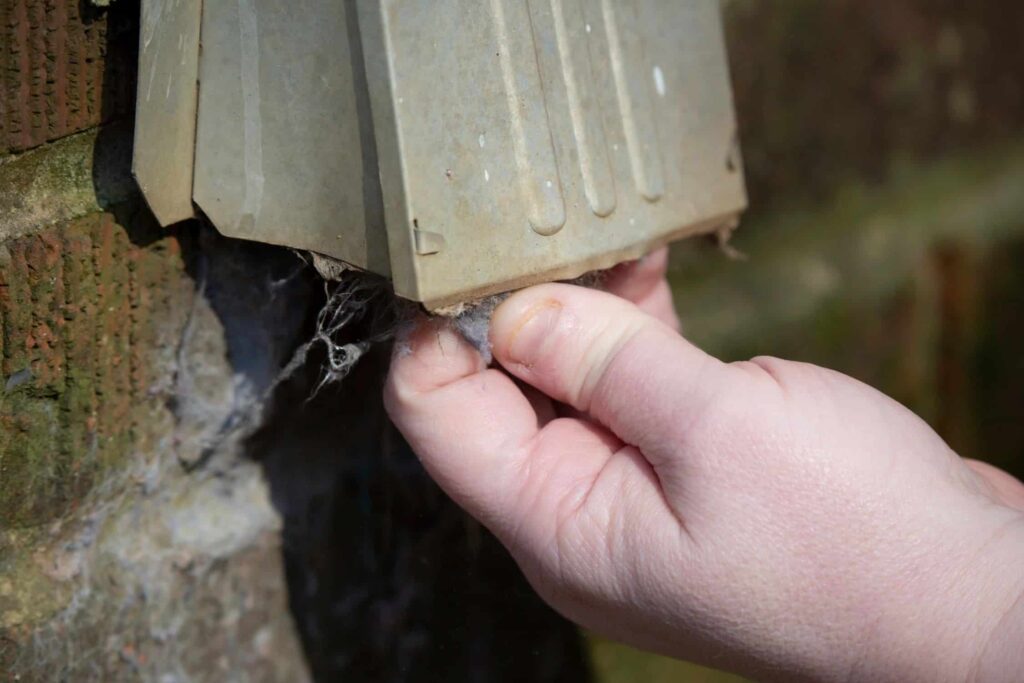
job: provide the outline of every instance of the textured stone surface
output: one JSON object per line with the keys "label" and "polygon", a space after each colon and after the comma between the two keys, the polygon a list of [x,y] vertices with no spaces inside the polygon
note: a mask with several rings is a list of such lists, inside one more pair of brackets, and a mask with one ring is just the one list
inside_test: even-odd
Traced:
{"label": "textured stone surface", "polygon": [[35,232],[47,227],[134,199],[136,190],[130,174],[131,128],[123,124],[114,124],[101,131],[87,131],[17,156],[0,159],[0,241]]}
{"label": "textured stone surface", "polygon": [[22,151],[125,115],[131,111],[134,94],[134,68],[138,37],[136,26],[138,3],[127,1],[105,10],[79,0],[0,0],[0,153]]}
{"label": "textured stone surface", "polygon": [[309,283],[287,277],[303,264],[288,253],[251,246],[241,251],[215,240],[213,247],[197,243],[194,226],[176,235],[156,230],[148,214],[120,205],[117,215],[99,214],[3,243],[8,259],[2,287],[6,391],[0,399],[3,496],[0,500],[0,669],[21,680],[302,681],[308,676],[287,604],[278,516],[260,467],[246,457],[238,442],[259,414],[264,391],[297,342]]}
{"label": "textured stone surface", "polygon": [[5,566],[0,585],[0,663],[9,680],[28,681],[74,680],[79,681],[302,681],[308,679],[287,608],[275,517],[257,470],[253,466],[229,470],[231,488],[216,479],[183,481],[165,473],[132,471],[160,491],[115,493],[108,503],[83,510],[83,515],[38,534],[29,554],[14,566]]}
{"label": "textured stone surface", "polygon": [[[26,380],[3,398],[60,403],[72,366],[111,384],[88,402],[85,414],[117,416],[118,421],[95,420],[94,449],[69,454],[94,453],[99,463],[72,493],[60,476],[35,494],[55,496],[29,510],[13,492],[3,503],[20,514],[18,524],[0,530],[0,667],[23,680],[300,681],[308,677],[306,661],[318,680],[477,680],[584,680],[587,668],[576,630],[540,603],[500,546],[440,493],[385,419],[379,393],[388,350],[372,354],[345,385],[319,388],[324,350],[317,346],[281,381],[279,375],[300,342],[311,337],[313,316],[324,298],[311,269],[287,250],[226,240],[194,228],[150,240],[101,214],[9,241],[25,259],[14,295],[34,304],[20,320],[31,331],[56,300],[103,301],[106,309],[54,327],[43,348],[18,326],[12,357],[33,367],[32,388],[48,382],[37,395]],[[75,243],[102,255],[75,271],[75,293],[52,294],[49,276],[65,261],[44,255],[50,243],[56,255]],[[45,449],[38,460],[24,460],[20,446],[6,462],[26,463],[10,477],[11,489],[24,488],[60,453]],[[174,298],[131,306],[132,277],[146,262],[167,280],[150,282],[145,295]],[[59,355],[85,330],[90,352],[78,359]],[[49,437],[63,430],[36,423],[25,435]],[[147,216],[124,211],[128,225]],[[89,425],[77,414],[65,426]],[[356,325],[347,333],[357,338],[367,330]]]}
{"label": "textured stone surface", "polygon": [[4,527],[40,524],[64,514],[103,469],[119,462],[127,453],[139,423],[148,420],[155,399],[153,391],[166,367],[150,358],[152,349],[173,345],[175,329],[185,317],[191,296],[180,242],[161,232],[146,215],[132,216],[130,233],[109,213],[99,213],[0,244],[0,335],[3,345],[0,372],[4,386],[0,404],[0,429],[6,436],[0,443],[0,506]]}

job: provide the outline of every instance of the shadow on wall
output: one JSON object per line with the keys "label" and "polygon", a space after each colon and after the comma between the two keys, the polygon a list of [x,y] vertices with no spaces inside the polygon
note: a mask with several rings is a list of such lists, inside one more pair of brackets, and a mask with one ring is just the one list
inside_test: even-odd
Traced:
{"label": "shadow on wall", "polygon": [[[132,134],[137,73],[140,8],[140,0],[119,0],[102,7],[91,0],[79,0],[78,11],[86,34],[100,32],[103,42],[103,73],[99,80],[98,121],[101,125],[94,143],[92,164],[93,184],[100,206],[114,214],[121,225],[132,226],[138,222],[131,219],[144,204],[136,194],[134,181],[131,176]],[[155,234],[128,234],[136,246],[146,246],[156,240],[160,232],[158,227]],[[146,209],[146,219],[143,223],[156,224]]]}
{"label": "shadow on wall", "polygon": [[[263,465],[275,505],[284,520],[284,555],[291,607],[315,678],[321,681],[349,680],[366,681],[582,681],[590,678],[578,631],[540,602],[500,543],[441,494],[384,415],[380,392],[388,364],[389,348],[377,348],[366,356],[343,383],[324,387],[316,394],[326,360],[320,348],[309,355],[305,364],[276,390],[261,427],[248,441],[246,451]],[[351,330],[354,339],[367,333],[364,322]]]}

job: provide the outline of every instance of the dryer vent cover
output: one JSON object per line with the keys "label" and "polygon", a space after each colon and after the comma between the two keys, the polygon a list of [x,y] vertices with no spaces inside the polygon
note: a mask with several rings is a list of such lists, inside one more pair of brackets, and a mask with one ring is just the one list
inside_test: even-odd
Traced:
{"label": "dryer vent cover", "polygon": [[310,250],[392,278],[398,294],[434,308],[535,282],[571,277],[636,257],[661,242],[733,226],[746,203],[719,8],[713,0],[239,0],[144,0],[134,170],[147,199],[162,224],[191,217],[197,206],[225,235]]}

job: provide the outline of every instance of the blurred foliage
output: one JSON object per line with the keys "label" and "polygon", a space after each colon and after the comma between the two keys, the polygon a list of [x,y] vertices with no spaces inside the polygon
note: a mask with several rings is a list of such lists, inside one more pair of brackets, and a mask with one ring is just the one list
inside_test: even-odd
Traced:
{"label": "blurred foliage", "polygon": [[1024,112],[1024,44],[1020,35],[1024,20],[1024,4],[1010,0],[894,0],[887,2],[863,2],[859,0],[729,0],[725,1],[727,38],[752,209],[757,214],[783,203],[825,199],[850,179],[885,181],[894,159],[929,159],[945,153],[997,142],[1021,128]]}
{"label": "blurred foliage", "polygon": [[598,683],[613,683],[640,681],[646,683],[742,683],[742,678],[667,658],[638,651],[618,643],[594,637],[592,641],[592,656],[594,680]]}

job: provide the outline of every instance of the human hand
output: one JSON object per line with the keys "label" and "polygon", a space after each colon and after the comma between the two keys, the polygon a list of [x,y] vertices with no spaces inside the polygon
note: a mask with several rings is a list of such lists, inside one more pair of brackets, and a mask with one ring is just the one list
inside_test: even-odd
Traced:
{"label": "human hand", "polygon": [[766,357],[727,365],[701,352],[677,335],[661,254],[612,276],[611,289],[631,300],[567,285],[542,285],[512,295],[494,314],[491,336],[495,358],[504,369],[486,368],[475,350],[446,326],[425,322],[412,334],[407,351],[395,355],[386,391],[388,411],[434,478],[462,506],[488,526],[509,549],[539,594],[567,617],[598,632],[643,648],[762,678],[790,680],[1018,680],[1024,664],[1024,486],[989,466],[965,464],[926,424],[900,405],[853,379],[816,367]]}

